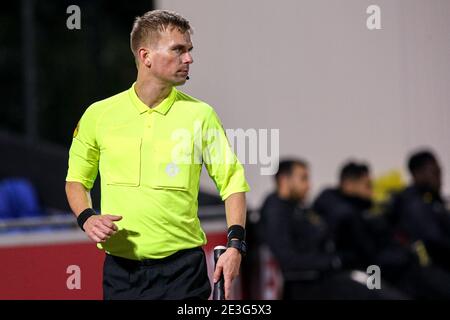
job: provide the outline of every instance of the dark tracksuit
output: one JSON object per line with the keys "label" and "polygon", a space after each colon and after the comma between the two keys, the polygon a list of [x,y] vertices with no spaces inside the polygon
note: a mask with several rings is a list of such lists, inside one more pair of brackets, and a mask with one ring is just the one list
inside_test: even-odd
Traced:
{"label": "dark tracksuit", "polygon": [[375,216],[370,214],[369,210],[372,206],[371,201],[356,197],[345,195],[338,189],[327,189],[320,194],[313,204],[314,211],[322,217],[325,221],[331,225],[332,232],[337,245],[337,249],[343,258],[343,262],[345,267],[365,270],[369,265],[379,265],[385,272],[385,276],[397,276],[403,269],[414,258],[413,254],[394,241],[391,229],[383,216]]}
{"label": "dark tracksuit", "polygon": [[348,272],[343,271],[340,267],[340,259],[335,251],[333,242],[326,224],[310,210],[300,208],[296,202],[282,199],[276,193],[272,193],[265,200],[261,210],[261,216],[263,240],[268,246],[280,264],[285,282],[285,299],[364,299],[395,298],[399,297],[392,293],[368,290],[366,286],[351,279]]}
{"label": "dark tracksuit", "polygon": [[426,188],[412,186],[407,188],[394,198],[392,212],[397,230],[401,238],[406,242],[410,243],[419,240],[423,241],[428,252],[435,264],[440,265],[450,272],[450,212],[446,210],[445,205],[440,195],[434,193]]}
{"label": "dark tracksuit", "polygon": [[333,230],[338,250],[343,258],[344,267],[364,269],[371,265],[378,265],[381,269],[383,278],[412,298],[450,298],[450,275],[440,269],[433,266],[424,267],[420,265],[416,254],[411,247],[397,240],[393,229],[384,215],[376,216],[369,214],[369,210],[372,205],[370,201],[345,195],[337,189],[328,189],[321,194],[314,203],[314,208],[318,214],[328,221],[333,224]]}

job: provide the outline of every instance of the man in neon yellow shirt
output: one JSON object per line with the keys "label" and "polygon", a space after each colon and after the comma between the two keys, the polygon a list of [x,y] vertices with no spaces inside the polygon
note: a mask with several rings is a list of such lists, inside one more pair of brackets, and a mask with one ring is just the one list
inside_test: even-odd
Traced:
{"label": "man in neon yellow shirt", "polygon": [[[138,71],[137,79],[130,89],[107,99],[92,104],[84,113],[75,131],[70,151],[66,188],[68,200],[81,228],[106,252],[103,287],[105,299],[165,299],[208,298],[211,290],[207,274],[205,257],[201,246],[207,242],[197,215],[198,205],[199,177],[204,164],[225,204],[228,229],[228,248],[218,261],[214,277],[215,283],[223,273],[225,284],[225,297],[229,297],[231,282],[238,275],[242,255],[245,251],[245,223],[246,209],[245,192],[249,191],[242,165],[231,149],[219,118],[212,107],[174,88],[185,83],[192,63],[191,29],[188,21],[176,13],[156,9],[136,18],[131,34],[131,48],[135,58]],[[93,211],[89,192],[99,171],[101,176],[101,216]]]}

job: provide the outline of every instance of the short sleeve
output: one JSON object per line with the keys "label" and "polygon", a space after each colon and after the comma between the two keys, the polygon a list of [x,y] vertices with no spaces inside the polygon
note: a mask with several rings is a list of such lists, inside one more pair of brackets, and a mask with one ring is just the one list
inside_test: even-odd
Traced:
{"label": "short sleeve", "polygon": [[66,177],[66,181],[73,181],[82,183],[88,190],[92,189],[95,180],[98,173],[99,159],[99,149],[96,137],[96,130],[97,116],[91,105],[85,112],[81,118],[74,132],[71,146],[69,152],[68,172]]}
{"label": "short sleeve", "polygon": [[221,198],[224,200],[233,193],[250,191],[250,188],[246,180],[243,166],[232,150],[220,120],[215,111],[212,109],[204,122],[202,130],[203,140],[203,149],[202,154],[204,163],[209,175],[214,182]]}

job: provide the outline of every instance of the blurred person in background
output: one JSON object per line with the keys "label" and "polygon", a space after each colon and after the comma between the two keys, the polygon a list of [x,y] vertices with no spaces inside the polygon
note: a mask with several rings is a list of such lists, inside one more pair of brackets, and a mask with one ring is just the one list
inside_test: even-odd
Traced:
{"label": "blurred person in background", "polygon": [[392,205],[392,220],[400,240],[406,243],[413,243],[419,241],[425,245],[426,253],[434,264],[440,266],[450,272],[450,213],[443,198],[441,193],[442,177],[442,170],[438,160],[434,154],[426,149],[415,153],[410,156],[408,160],[408,168],[412,178],[412,184],[402,192],[395,196]]}
{"label": "blurred person in background", "polygon": [[275,176],[277,189],[266,198],[261,210],[261,224],[263,240],[268,246],[278,262],[281,268],[284,280],[284,299],[399,299],[404,298],[401,294],[384,285],[382,290],[369,290],[366,285],[353,279],[349,271],[342,270],[341,258],[335,249],[335,245],[325,222],[317,215],[306,207],[306,201],[310,187],[309,168],[305,161],[298,159],[289,159],[280,162],[278,171]]}
{"label": "blurred person in background", "polygon": [[373,206],[372,195],[372,179],[368,165],[364,163],[350,162],[345,164],[340,171],[340,182],[337,188],[324,190],[313,203],[314,210],[333,226],[333,234],[336,244],[337,250],[342,258],[344,267],[348,268],[365,270],[369,265],[376,265],[380,267],[383,279],[412,298],[450,298],[450,275],[438,268],[423,263],[420,254],[415,246],[405,245],[397,239],[384,213],[376,213]]}
{"label": "blurred person in background", "polygon": [[367,235],[366,224],[370,216],[370,210],[372,206],[372,182],[369,167],[364,163],[350,162],[343,165],[339,174],[339,185],[334,188],[328,188],[322,191],[313,203],[313,210],[324,219],[330,227],[337,245],[339,251],[342,256],[344,265],[349,268],[365,268],[373,262],[374,255],[377,250],[375,242],[365,240],[370,240],[373,235]]}

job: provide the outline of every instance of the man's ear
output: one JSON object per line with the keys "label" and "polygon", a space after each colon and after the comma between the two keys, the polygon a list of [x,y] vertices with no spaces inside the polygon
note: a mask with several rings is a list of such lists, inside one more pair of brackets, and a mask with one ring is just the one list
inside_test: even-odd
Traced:
{"label": "man's ear", "polygon": [[138,55],[140,63],[141,63],[147,67],[150,67],[151,65],[151,56],[150,51],[146,48],[140,48],[138,51]]}
{"label": "man's ear", "polygon": [[290,180],[290,179],[289,175],[283,174],[281,176],[280,174],[279,181],[279,185],[288,186],[289,186]]}
{"label": "man's ear", "polygon": [[346,179],[340,183],[340,189],[345,192],[347,193],[352,191],[352,184],[350,180]]}

